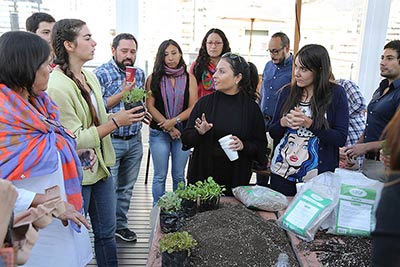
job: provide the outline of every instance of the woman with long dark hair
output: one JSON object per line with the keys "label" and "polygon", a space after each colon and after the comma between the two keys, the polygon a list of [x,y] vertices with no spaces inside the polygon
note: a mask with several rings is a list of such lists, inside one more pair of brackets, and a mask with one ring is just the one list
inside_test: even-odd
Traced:
{"label": "woman with long dark hair", "polygon": [[231,51],[228,40],[223,31],[217,28],[213,28],[208,31],[204,37],[200,48],[199,53],[196,59],[192,64],[190,68],[190,72],[195,76],[197,82],[198,88],[198,98],[211,93],[215,91],[215,86],[212,78],[214,73],[215,73],[216,67],[222,55],[226,53]]}
{"label": "woman with long dark hair", "polygon": [[189,156],[189,151],[182,151],[181,133],[186,124],[193,106],[197,100],[196,82],[194,76],[187,72],[181,48],[175,41],[170,39],[161,43],[158,49],[152,75],[151,73],[146,82],[146,89],[152,93],[146,102],[149,113],[152,115],[153,119],[150,125],[149,143],[154,167],[154,173],[152,189],[153,197],[153,205],[155,205],[160,197],[165,193],[165,185],[168,169],[168,165],[170,154],[172,161],[172,168],[173,190],[177,189],[178,183],[185,180],[184,170]]}
{"label": "woman with long dark hair", "polygon": [[[310,179],[318,174],[328,171],[334,171],[339,162],[339,148],[345,144],[347,137],[349,120],[347,98],[344,89],[330,80],[332,76],[331,65],[328,52],[322,45],[311,44],[303,47],[295,57],[294,74],[295,78],[291,85],[283,89],[280,95],[269,132],[276,144],[271,165],[271,188],[289,196],[296,195],[296,182],[302,182]],[[290,147],[291,154],[287,157],[281,157],[282,152],[286,147]],[[281,166],[286,166],[289,171],[285,171]]]}
{"label": "woman with long dark hair", "polygon": [[[231,189],[237,186],[248,185],[252,174],[251,169],[252,162],[255,160],[261,163],[265,160],[266,138],[263,117],[260,109],[256,102],[257,96],[256,87],[258,83],[258,74],[255,65],[247,62],[243,57],[229,52],[221,57],[213,76],[216,92],[202,97],[194,107],[182,136],[184,149],[194,148],[188,171],[188,182],[192,183],[206,179],[211,175],[219,185],[225,185],[227,189],[226,194],[232,195]],[[228,158],[218,140],[229,134],[233,135],[227,145],[238,154],[238,159],[232,161]]]}
{"label": "woman with long dark hair", "polygon": [[59,121],[59,108],[46,92],[51,66],[50,48],[47,42],[35,34],[19,31],[11,31],[3,34],[0,39],[0,179],[6,179],[12,182],[18,190],[18,197],[14,209],[15,215],[30,208],[35,208],[50,200],[45,192],[47,188],[58,186],[66,210],[44,228],[39,230],[39,237],[25,266],[63,267],[76,266],[82,267],[87,265],[93,257],[88,230],[89,226],[82,213],[82,196],[81,191],[82,167],[76,151],[76,143],[72,134]]}
{"label": "woman with long dark hair", "polygon": [[52,42],[56,58],[57,67],[52,72],[49,83],[49,94],[60,107],[60,121],[75,133],[78,148],[93,148],[99,161],[94,165],[93,171],[85,171],[83,179],[84,212],[89,213],[93,229],[96,258],[98,266],[118,266],[115,237],[116,219],[116,210],[114,183],[110,177],[109,167],[115,164],[115,155],[109,134],[121,126],[126,126],[144,119],[145,112],[133,114],[142,107],[134,108],[130,110],[122,110],[109,116],[106,112],[99,83],[95,75],[91,72],[83,69],[83,64],[93,58],[96,44],[86,23],[77,19],[64,19],[59,21],[54,25],[52,33]]}

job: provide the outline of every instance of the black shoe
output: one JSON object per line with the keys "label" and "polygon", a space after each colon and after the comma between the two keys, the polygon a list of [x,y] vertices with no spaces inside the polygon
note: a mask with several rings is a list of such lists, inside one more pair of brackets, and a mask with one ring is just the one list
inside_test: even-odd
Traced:
{"label": "black shoe", "polygon": [[132,231],[127,228],[124,229],[116,230],[115,236],[116,236],[123,240],[127,242],[135,242],[137,241],[137,237],[136,233]]}

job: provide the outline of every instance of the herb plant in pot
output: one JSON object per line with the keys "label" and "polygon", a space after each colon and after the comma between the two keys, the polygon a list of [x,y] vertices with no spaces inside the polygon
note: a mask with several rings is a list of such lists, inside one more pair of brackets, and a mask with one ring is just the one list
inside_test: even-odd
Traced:
{"label": "herb plant in pot", "polygon": [[158,200],[157,204],[160,209],[160,223],[161,231],[164,233],[177,232],[183,225],[183,221],[184,217],[183,213],[181,209],[181,203],[182,199],[181,199],[173,192],[167,192]]}
{"label": "herb plant in pot", "polygon": [[165,235],[160,239],[159,243],[162,254],[162,267],[181,267],[185,266],[187,259],[190,255],[190,249],[196,246],[197,242],[188,232],[184,231],[185,232],[180,232],[170,233]]}
{"label": "herb plant in pot", "polygon": [[195,215],[197,211],[197,201],[199,197],[199,192],[198,188],[194,185],[189,183],[186,187],[184,182],[180,182],[178,185],[178,189],[175,191],[178,196],[182,199],[182,208],[184,215],[186,218],[191,217]]}
{"label": "herb plant in pot", "polygon": [[128,110],[138,106],[142,106],[144,108],[134,113],[140,113],[144,111],[145,110],[145,106],[143,100],[147,99],[148,94],[144,89],[136,87],[130,91],[125,92],[122,97],[122,101],[124,104],[125,110]]}
{"label": "herb plant in pot", "polygon": [[196,184],[200,197],[199,213],[200,212],[205,211],[214,210],[219,208],[220,197],[222,196],[224,191],[226,190],[224,186],[222,186],[215,182],[213,178],[208,176],[207,180],[203,181],[197,181]]}

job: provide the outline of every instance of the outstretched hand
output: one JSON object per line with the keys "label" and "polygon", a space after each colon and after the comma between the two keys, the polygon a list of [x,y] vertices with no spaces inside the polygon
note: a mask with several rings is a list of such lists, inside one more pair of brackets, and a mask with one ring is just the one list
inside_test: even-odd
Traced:
{"label": "outstretched hand", "polygon": [[205,117],[205,114],[203,113],[200,120],[200,118],[198,118],[195,120],[195,124],[194,126],[197,131],[200,135],[203,135],[209,131],[213,126],[213,124],[212,123],[208,123]]}

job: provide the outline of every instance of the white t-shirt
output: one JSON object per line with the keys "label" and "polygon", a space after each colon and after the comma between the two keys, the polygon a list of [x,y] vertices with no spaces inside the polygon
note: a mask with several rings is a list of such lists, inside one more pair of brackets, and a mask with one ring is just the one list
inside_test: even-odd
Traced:
{"label": "white t-shirt", "polygon": [[[75,232],[70,225],[65,228],[59,219],[55,218],[47,227],[39,230],[39,237],[32,250],[27,263],[22,266],[43,267],[75,267],[86,266],[91,260],[93,256],[88,230],[82,225],[80,233]],[[57,185],[60,187],[61,197],[66,201],[66,197],[60,157],[58,153],[58,168],[54,173],[37,177],[31,177],[27,179],[12,182],[17,188],[19,195],[16,202],[14,210],[15,214],[25,210],[29,207],[36,193],[44,193],[45,189]]]}

